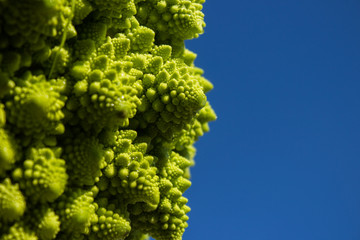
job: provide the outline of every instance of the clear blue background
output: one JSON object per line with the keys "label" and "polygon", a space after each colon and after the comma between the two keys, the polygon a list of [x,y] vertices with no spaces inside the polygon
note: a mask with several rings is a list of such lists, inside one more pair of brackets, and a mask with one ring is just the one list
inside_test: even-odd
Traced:
{"label": "clear blue background", "polygon": [[185,240],[360,240],[360,38],[360,0],[208,0],[204,5],[206,25],[204,36],[187,42],[187,47],[198,54],[195,64],[205,70],[205,77],[212,81],[215,87],[209,94],[208,98],[218,115],[218,120],[210,125],[212,129],[197,144],[196,166],[192,170],[192,186],[186,193],[191,208],[189,226],[184,235]]}

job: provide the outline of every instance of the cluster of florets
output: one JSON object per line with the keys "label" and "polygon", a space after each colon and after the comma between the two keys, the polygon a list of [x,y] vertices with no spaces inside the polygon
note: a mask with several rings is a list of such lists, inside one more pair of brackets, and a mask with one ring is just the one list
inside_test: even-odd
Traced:
{"label": "cluster of florets", "polygon": [[195,152],[194,142],[208,130],[208,122],[217,118],[204,93],[212,89],[212,84],[202,76],[202,70],[194,66],[195,54],[184,48],[184,40],[194,38],[203,32],[202,0],[20,0],[16,1],[0,0],[0,240],[27,240],[76,239],[83,240],[112,239],[143,240],[149,235],[158,240],[180,240],[187,225],[189,208],[183,193],[191,185],[189,169],[192,165]]}

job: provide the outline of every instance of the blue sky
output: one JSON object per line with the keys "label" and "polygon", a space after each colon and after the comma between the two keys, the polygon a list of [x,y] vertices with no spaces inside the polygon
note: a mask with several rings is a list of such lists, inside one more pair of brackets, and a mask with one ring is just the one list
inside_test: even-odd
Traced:
{"label": "blue sky", "polygon": [[184,235],[184,240],[214,239],[241,240],[360,240],[360,47],[360,0],[234,0],[222,1],[208,0],[204,5],[206,25],[204,36],[187,42],[187,47],[198,54],[195,64],[205,70],[205,77],[212,81],[215,87],[207,96],[218,115],[218,121],[211,123],[211,132],[206,134],[197,144],[196,166],[192,170],[192,186],[186,193],[191,208],[189,226]]}

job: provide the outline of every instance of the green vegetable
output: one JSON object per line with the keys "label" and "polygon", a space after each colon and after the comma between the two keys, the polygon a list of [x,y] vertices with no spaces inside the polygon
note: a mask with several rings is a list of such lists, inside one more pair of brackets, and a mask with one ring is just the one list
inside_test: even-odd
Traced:
{"label": "green vegetable", "polygon": [[208,122],[215,120],[216,116],[204,94],[212,89],[212,84],[202,76],[203,71],[193,65],[196,55],[185,48],[184,40],[198,37],[203,31],[202,0],[0,0],[0,240],[76,240],[95,239],[116,240],[144,240],[148,235],[158,240],[180,240],[187,225],[189,207],[183,193],[191,186],[189,168],[193,165],[195,152],[194,143],[205,132],[209,131]]}

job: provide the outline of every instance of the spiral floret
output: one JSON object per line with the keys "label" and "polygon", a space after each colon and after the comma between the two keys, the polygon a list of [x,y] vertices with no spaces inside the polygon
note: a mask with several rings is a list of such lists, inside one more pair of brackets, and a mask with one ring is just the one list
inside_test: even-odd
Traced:
{"label": "spiral floret", "polygon": [[13,184],[9,178],[7,178],[1,183],[0,184],[0,218],[2,221],[9,222],[19,219],[24,213],[26,208],[26,202],[25,198],[19,188],[18,184]]}
{"label": "spiral floret", "polygon": [[150,1],[146,1],[139,3],[139,10],[137,14],[140,23],[153,29],[158,33],[158,39],[163,42],[176,41],[181,41],[198,37],[203,31],[205,24],[203,19],[204,15],[201,11],[203,1],[191,0],[180,0],[176,1],[170,0],[152,0]]}
{"label": "spiral floret", "polygon": [[19,181],[21,190],[33,201],[52,202],[55,200],[64,192],[68,177],[64,160],[59,158],[61,153],[59,148],[52,149],[50,148],[31,148],[21,169],[16,169],[13,175],[14,178]]}
{"label": "spiral floret", "polygon": [[18,222],[11,226],[8,231],[4,232],[2,236],[0,238],[2,240],[39,240],[39,238],[35,235],[37,234],[26,225],[22,222]]}
{"label": "spiral floret", "polygon": [[164,159],[158,163],[160,180],[159,178],[160,200],[157,210],[148,212],[144,210],[142,205],[138,203],[133,206],[130,211],[132,214],[132,222],[140,229],[141,229],[157,239],[164,240],[169,239],[176,240],[180,240],[183,233],[187,225],[188,216],[186,214],[191,210],[186,204],[188,200],[182,196],[183,192],[191,185],[190,181],[184,177],[185,173],[185,169],[191,165],[190,161],[174,152],[172,152],[169,159]]}
{"label": "spiral floret", "polygon": [[46,205],[36,206],[31,206],[32,210],[30,215],[28,211],[23,220],[30,226],[30,229],[34,230],[36,234],[40,240],[50,240],[55,238],[60,230],[60,222],[59,217],[55,212],[50,206],[45,204]]}
{"label": "spiral floret", "polygon": [[131,130],[121,130],[119,131],[111,131],[104,133],[104,143],[113,149],[114,153],[114,161],[111,163],[103,170],[104,176],[110,179],[110,188],[114,189],[114,192],[121,195],[124,200],[127,204],[139,202],[144,202],[156,208],[156,207],[159,202],[160,193],[159,192],[157,170],[155,166],[155,161],[154,157],[146,154],[147,148],[147,142],[134,142],[137,136],[136,132]]}
{"label": "spiral floret", "polygon": [[62,92],[65,88],[63,79],[47,81],[44,75],[34,76],[28,71],[22,78],[16,81],[17,85],[11,93],[11,97],[6,100],[5,104],[7,115],[7,121],[16,127],[14,131],[27,135],[31,135],[40,137],[46,134],[60,134],[64,133],[64,126],[62,122],[64,115],[62,109],[65,105],[67,97],[62,94]]}
{"label": "spiral floret", "polygon": [[74,138],[68,138],[65,145],[64,150],[63,158],[65,159],[68,170],[70,181],[79,186],[86,185],[90,186],[94,185],[94,183],[99,181],[99,178],[102,174],[100,170],[106,166],[106,162],[110,161],[113,157],[113,153],[110,151],[104,149],[103,145],[99,143],[98,139],[90,136],[88,137],[83,133],[78,135]]}
{"label": "spiral floret", "polygon": [[42,0],[28,1],[24,0],[14,1],[6,0],[0,2],[0,8],[3,10],[1,16],[3,30],[3,34],[8,37],[9,43],[10,44],[15,47],[22,47],[24,44],[29,43],[35,45],[41,45],[46,37],[59,37],[64,32],[66,27],[71,28],[73,25],[67,25],[67,20],[71,14],[71,10],[69,2],[65,0],[58,0],[54,1]]}
{"label": "spiral floret", "polygon": [[118,209],[112,210],[107,209],[101,206],[96,212],[97,216],[97,220],[92,226],[92,231],[90,235],[90,239],[102,239],[107,240],[120,239],[124,239],[129,233],[131,229],[130,225],[130,221],[127,216]]}
{"label": "spiral floret", "polygon": [[20,148],[14,137],[11,133],[10,131],[0,128],[0,176],[1,176],[5,175],[6,171],[12,169],[16,161],[20,160],[21,156],[19,153]]}
{"label": "spiral floret", "polygon": [[80,189],[74,189],[70,192],[67,192],[62,195],[57,204],[55,209],[60,218],[61,224],[61,229],[68,233],[89,233],[90,227],[92,222],[96,221],[96,216],[95,212],[97,207],[94,203],[93,192]]}

